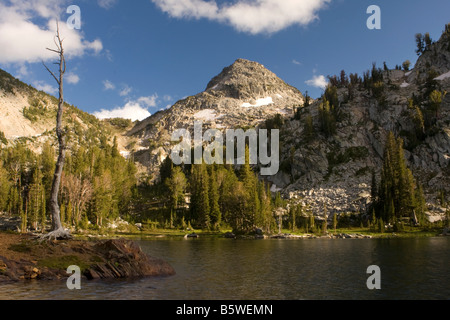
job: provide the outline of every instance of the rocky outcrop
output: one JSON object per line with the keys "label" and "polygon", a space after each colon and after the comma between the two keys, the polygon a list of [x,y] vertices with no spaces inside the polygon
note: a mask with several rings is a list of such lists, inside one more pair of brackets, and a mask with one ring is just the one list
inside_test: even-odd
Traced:
{"label": "rocky outcrop", "polygon": [[32,240],[18,244],[11,250],[19,250],[27,253],[25,258],[15,260],[0,255],[0,283],[7,281],[35,280],[51,280],[66,279],[70,276],[66,271],[70,265],[79,265],[84,278],[89,280],[102,279],[124,279],[154,276],[167,276],[174,275],[175,271],[168,263],[163,260],[146,255],[136,243],[130,240],[122,239],[94,241],[66,241],[38,243]]}
{"label": "rocky outcrop", "polygon": [[107,279],[130,278],[154,276],[165,276],[174,275],[175,271],[168,263],[163,260],[146,255],[136,243],[132,241],[123,239],[117,240],[109,240],[100,242],[96,244],[89,250],[106,260],[92,265],[84,271],[84,275],[90,280],[95,279]]}
{"label": "rocky outcrop", "polygon": [[[300,120],[287,121],[282,137],[286,137],[282,143],[281,160],[283,171],[276,176],[270,178],[282,191],[285,197],[291,199],[293,203],[300,203],[310,212],[319,217],[323,216],[325,206],[331,220],[333,213],[365,213],[371,198],[370,192],[372,171],[375,171],[378,183],[380,178],[385,140],[389,130],[403,138],[405,145],[405,157],[416,178],[424,188],[430,221],[437,221],[445,218],[445,208],[441,207],[437,194],[443,190],[449,202],[450,190],[450,93],[443,98],[436,125],[423,141],[414,141],[415,133],[415,109],[409,107],[409,99],[414,96],[419,97],[426,95],[426,78],[433,73],[435,87],[442,92],[450,92],[450,32],[446,34],[419,58],[414,69],[410,71],[396,70],[383,70],[384,99],[377,99],[369,92],[362,87],[353,90],[353,99],[348,99],[348,88],[338,88],[340,119],[336,125],[336,134],[326,138],[320,131],[319,110],[320,100],[301,110]],[[313,139],[305,137],[305,119],[309,114],[313,117],[315,131]],[[427,98],[423,99],[422,111],[427,108]],[[291,178],[286,181],[286,173]]]}

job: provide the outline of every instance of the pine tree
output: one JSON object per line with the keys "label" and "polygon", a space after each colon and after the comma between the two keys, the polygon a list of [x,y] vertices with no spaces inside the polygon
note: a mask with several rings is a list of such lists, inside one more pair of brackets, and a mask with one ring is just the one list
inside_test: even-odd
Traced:
{"label": "pine tree", "polygon": [[61,222],[64,227],[66,224],[66,206],[64,202],[63,204],[62,202],[60,211],[61,217]]}
{"label": "pine tree", "polygon": [[321,127],[321,131],[325,134],[326,137],[330,137],[336,133],[336,120],[332,110],[330,102],[328,100],[324,99],[324,101],[320,104],[319,109],[319,119]]}
{"label": "pine tree", "polygon": [[170,178],[166,178],[166,185],[170,193],[170,206],[171,210],[177,210],[179,205],[180,199],[182,199],[185,193],[187,182],[186,178],[180,167],[175,167],[172,171]]}
{"label": "pine tree", "polygon": [[384,162],[382,172],[382,177],[380,185],[379,201],[383,206],[383,211],[379,216],[383,218],[385,222],[391,222],[394,218],[398,220],[404,216],[411,216],[417,205],[416,200],[416,185],[411,170],[407,167],[403,147],[403,140],[399,138],[396,140],[392,132],[390,132],[387,139],[384,156]]}
{"label": "pine tree", "polygon": [[49,141],[44,144],[40,157],[39,161],[41,165],[42,177],[42,182],[45,190],[46,198],[46,203],[49,204],[52,184],[53,176],[55,169],[55,150],[51,145]]}
{"label": "pine tree", "polygon": [[372,170],[371,190],[371,199],[374,204],[377,200],[378,194],[378,188],[376,178],[375,170]]}
{"label": "pine tree", "polygon": [[324,206],[324,213],[323,215],[324,219],[322,227],[322,232],[324,235],[327,234],[327,227],[328,221],[327,208],[325,204]]}
{"label": "pine tree", "polygon": [[210,182],[209,186],[210,186],[209,192],[210,208],[211,212],[210,213],[212,229],[219,230],[222,218],[219,203],[219,192],[217,182],[217,176],[213,165],[212,168],[210,178]]}
{"label": "pine tree", "polygon": [[414,106],[414,109],[415,113],[413,118],[414,120],[415,129],[416,137],[420,140],[422,140],[425,134],[425,123],[422,111],[421,110],[418,106]]}
{"label": "pine tree", "polygon": [[435,116],[437,120],[439,112],[440,111],[443,97],[442,92],[438,91],[439,90],[435,90],[431,92],[429,100],[430,100],[430,110],[435,112]]}
{"label": "pine tree", "polygon": [[39,168],[39,164],[37,164],[33,174],[32,181],[28,195],[28,214],[29,218],[34,230],[38,230],[38,224],[40,221],[42,226],[44,220],[46,220],[45,215],[45,192],[44,188],[42,184],[42,175]]}
{"label": "pine tree", "polygon": [[292,232],[296,232],[297,227],[296,224],[296,220],[297,208],[292,206],[289,211],[289,213],[291,224],[291,228]]}
{"label": "pine tree", "polygon": [[376,216],[375,210],[374,208],[372,212],[372,216],[371,220],[372,222],[371,227],[371,231],[372,229],[373,226],[373,231],[375,231],[375,227],[379,224],[378,223]]}
{"label": "pine tree", "polygon": [[245,164],[241,166],[240,173],[240,179],[243,183],[245,191],[245,213],[243,218],[244,223],[243,228],[245,232],[251,232],[255,228],[256,224],[257,216],[259,215],[260,205],[258,196],[257,183],[257,179],[250,166],[250,161],[249,148],[250,147],[246,146],[245,155]]}
{"label": "pine tree", "polygon": [[409,71],[411,64],[412,63],[408,60],[407,60],[403,62],[402,66],[404,71]]}
{"label": "pine tree", "polygon": [[382,218],[378,219],[378,232],[380,233],[384,233],[385,231],[385,225]]}
{"label": "pine tree", "polygon": [[267,184],[265,196],[264,207],[265,208],[264,215],[266,230],[269,233],[271,233],[272,227],[274,223],[274,219],[272,211],[273,211],[272,195],[269,184]]}
{"label": "pine tree", "polygon": [[201,226],[205,229],[210,229],[211,225],[210,211],[209,192],[209,177],[205,163],[200,166],[200,179],[199,198],[199,202],[198,213]]}
{"label": "pine tree", "polygon": [[333,217],[333,223],[334,233],[336,233],[337,225],[338,221],[337,220],[337,214],[335,213]]}
{"label": "pine tree", "polygon": [[311,103],[311,98],[308,93],[308,91],[306,91],[304,96],[305,98],[304,104],[304,108],[309,107]]}
{"label": "pine tree", "polygon": [[433,45],[433,40],[432,40],[430,35],[427,31],[427,34],[426,32],[423,38],[424,40],[423,39],[425,46],[425,50],[430,50],[431,48],[432,43]]}
{"label": "pine tree", "polygon": [[424,45],[424,38],[422,34],[419,33],[415,35],[417,48],[416,51],[417,55],[419,56],[423,53],[425,48]]}
{"label": "pine tree", "polygon": [[26,233],[27,232],[28,222],[28,208],[27,204],[25,210],[23,210],[23,204],[22,206],[23,201],[21,196],[19,192],[19,203],[20,201],[19,211],[18,213],[21,219],[21,231],[22,233]]}
{"label": "pine tree", "polygon": [[66,219],[67,223],[71,226],[75,226],[76,225],[74,220],[73,209],[72,203],[69,201],[66,208]]}
{"label": "pine tree", "polygon": [[308,113],[309,114],[305,117],[304,132],[303,136],[304,134],[305,139],[307,142],[311,141],[314,137],[314,127],[313,120],[312,116]]}
{"label": "pine tree", "polygon": [[315,228],[315,219],[313,215],[311,214],[310,213],[309,220],[309,228],[311,232],[313,232]]}
{"label": "pine tree", "polygon": [[41,198],[40,217],[41,231],[44,233],[46,229],[47,222],[47,218],[46,213],[47,212],[46,207],[46,200],[45,191],[43,187],[41,189]]}
{"label": "pine tree", "polygon": [[113,146],[111,151],[111,155],[113,158],[117,158],[121,156],[120,155],[118,148],[118,145],[117,136],[114,136],[113,141]]}
{"label": "pine tree", "polygon": [[8,209],[8,195],[10,194],[11,186],[10,182],[8,178],[8,174],[6,170],[3,167],[1,161],[0,162],[0,211],[7,211]]}

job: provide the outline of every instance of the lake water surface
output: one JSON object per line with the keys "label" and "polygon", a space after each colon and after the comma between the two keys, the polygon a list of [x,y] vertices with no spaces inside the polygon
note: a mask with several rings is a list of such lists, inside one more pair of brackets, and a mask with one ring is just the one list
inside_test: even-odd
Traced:
{"label": "lake water surface", "polygon": [[[0,299],[108,299],[183,300],[283,300],[322,299],[450,299],[450,238],[442,238],[397,239],[329,239],[295,240],[263,240],[257,241],[204,238],[187,240],[171,239],[137,241],[146,253],[167,260],[177,271],[176,276],[151,278],[132,281],[108,281],[82,282],[82,291],[69,291],[64,282],[30,282],[0,286]],[[381,269],[381,290],[368,290],[366,283],[369,276],[366,272],[369,265],[378,265]]]}

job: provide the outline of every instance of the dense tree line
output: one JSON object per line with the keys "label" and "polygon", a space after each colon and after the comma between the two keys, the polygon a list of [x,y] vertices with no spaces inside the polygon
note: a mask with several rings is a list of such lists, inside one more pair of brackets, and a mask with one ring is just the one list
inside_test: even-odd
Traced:
{"label": "dense tree line", "polygon": [[[136,185],[136,169],[133,161],[124,159],[117,150],[117,144],[111,146],[104,140],[104,144],[87,148],[82,146],[72,147],[68,155],[62,178],[62,187],[60,199],[61,211],[61,220],[66,228],[87,228],[90,223],[98,227],[103,226],[106,220],[131,213],[133,195]],[[55,164],[55,150],[49,141],[44,144],[39,154],[32,152],[24,143],[16,142],[12,147],[0,149],[0,210],[10,214],[22,217],[22,231],[28,230],[44,231],[49,225],[49,203],[51,187]]]}
{"label": "dense tree line", "polygon": [[177,226],[185,226],[187,222],[194,227],[207,230],[218,230],[222,227],[229,226],[237,233],[246,233],[253,232],[257,227],[269,233],[274,230],[275,221],[272,213],[274,206],[271,192],[267,183],[260,181],[249,164],[247,147],[246,154],[246,164],[241,166],[239,170],[229,165],[208,165],[204,164],[180,167],[172,164],[169,157],[161,167],[161,176],[164,180],[165,190],[169,200],[170,218]]}

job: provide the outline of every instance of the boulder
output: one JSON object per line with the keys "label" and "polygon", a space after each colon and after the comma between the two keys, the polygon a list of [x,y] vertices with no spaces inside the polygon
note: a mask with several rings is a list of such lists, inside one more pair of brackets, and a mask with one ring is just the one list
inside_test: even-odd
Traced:
{"label": "boulder", "polygon": [[185,238],[198,238],[199,237],[198,234],[194,233],[189,234],[185,235]]}
{"label": "boulder", "polygon": [[262,236],[264,233],[262,229],[258,228],[255,229],[255,234],[259,236]]}
{"label": "boulder", "polygon": [[226,232],[228,233],[225,233],[224,237],[230,239],[235,239],[236,237],[236,235],[235,234],[231,232]]}

